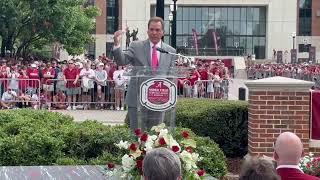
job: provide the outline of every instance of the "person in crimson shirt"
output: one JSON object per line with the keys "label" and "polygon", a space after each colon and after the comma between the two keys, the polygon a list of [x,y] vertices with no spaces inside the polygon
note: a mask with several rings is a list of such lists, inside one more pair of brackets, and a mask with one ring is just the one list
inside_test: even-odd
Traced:
{"label": "person in crimson shirt", "polygon": [[28,86],[28,82],[27,69],[26,67],[21,67],[20,71],[19,82],[19,92],[23,93],[24,94],[25,94]]}
{"label": "person in crimson shirt", "polygon": [[52,99],[54,89],[53,82],[54,77],[56,76],[54,68],[52,67],[50,62],[49,61],[46,65],[46,67],[42,70],[43,80],[43,87],[44,93],[49,101],[53,100]]}
{"label": "person in crimson shirt", "polygon": [[39,70],[37,69],[37,65],[33,63],[34,64],[31,64],[30,68],[27,69],[27,75],[28,79],[30,79],[28,83],[27,92],[27,94],[31,95],[37,93],[37,91],[40,85],[40,81]]}
{"label": "person in crimson shirt", "polygon": [[66,84],[66,91],[68,98],[68,110],[71,110],[71,101],[73,104],[72,109],[75,110],[76,108],[75,104],[76,102],[76,95],[80,94],[81,89],[80,88],[80,83],[78,82],[79,78],[79,70],[76,68],[73,60],[70,60],[68,63],[68,68],[65,69],[63,73],[64,76],[63,77]]}
{"label": "person in crimson shirt", "polygon": [[[8,67],[6,63],[7,61],[4,59],[3,58],[0,62],[0,79],[4,79],[8,78],[8,75],[10,71],[10,67]],[[0,80],[0,95],[5,92],[5,87],[6,89],[7,83],[9,81],[5,80]]]}
{"label": "person in crimson shirt", "polygon": [[277,164],[277,169],[276,167],[277,172],[281,177],[282,180],[320,180],[320,178],[319,178],[305,174],[303,172],[299,167],[298,165],[302,155],[303,155],[303,145],[299,137],[295,134],[291,132],[284,132],[279,135],[276,141],[274,151],[274,159],[276,160]]}

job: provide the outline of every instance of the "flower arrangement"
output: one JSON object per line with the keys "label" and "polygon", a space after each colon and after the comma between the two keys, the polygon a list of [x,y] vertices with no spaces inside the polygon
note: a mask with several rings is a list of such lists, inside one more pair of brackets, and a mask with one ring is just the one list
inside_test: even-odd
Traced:
{"label": "flower arrangement", "polygon": [[301,159],[299,165],[300,169],[305,173],[313,176],[320,177],[320,157],[313,157],[315,156],[311,153],[308,153],[310,154],[306,156]]}
{"label": "flower arrangement", "polygon": [[152,127],[150,133],[143,132],[139,129],[135,130],[135,135],[138,141],[131,143],[121,140],[118,144],[114,144],[120,149],[128,150],[127,154],[123,155],[121,163],[119,167],[112,162],[108,163],[106,170],[109,177],[114,176],[120,176],[120,178],[126,179],[131,178],[136,179],[140,179],[143,174],[142,169],[142,164],[144,156],[151,150],[155,148],[162,147],[168,148],[178,155],[181,161],[182,165],[183,175],[183,179],[203,179],[205,175],[205,170],[199,169],[197,165],[202,159],[196,151],[196,142],[192,139],[187,131],[182,131],[180,135],[181,137],[179,142],[177,142],[165,127],[165,124],[160,124],[160,125]]}

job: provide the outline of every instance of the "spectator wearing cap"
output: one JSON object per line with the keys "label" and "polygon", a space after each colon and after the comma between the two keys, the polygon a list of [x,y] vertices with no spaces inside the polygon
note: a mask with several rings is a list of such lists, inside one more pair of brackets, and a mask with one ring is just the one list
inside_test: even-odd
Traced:
{"label": "spectator wearing cap", "polygon": [[29,80],[27,90],[27,94],[31,95],[37,93],[37,91],[40,85],[40,79],[39,70],[37,69],[37,65],[33,63],[33,64],[30,65],[30,68],[27,69],[27,76]]}
{"label": "spectator wearing cap", "polygon": [[97,85],[97,93],[98,97],[97,101],[100,102],[100,109],[103,109],[104,104],[103,104],[105,101],[105,96],[107,83],[108,75],[106,71],[104,69],[104,65],[103,63],[99,63],[97,69],[95,71],[95,78]]}
{"label": "spectator wearing cap", "polygon": [[78,81],[79,79],[79,70],[76,68],[73,60],[70,60],[68,63],[68,67],[64,70],[63,74],[63,78],[66,84],[66,91],[68,98],[68,105],[67,110],[71,110],[71,107],[74,111],[76,108],[76,104],[75,106],[76,100],[76,95],[80,94],[80,85]]}

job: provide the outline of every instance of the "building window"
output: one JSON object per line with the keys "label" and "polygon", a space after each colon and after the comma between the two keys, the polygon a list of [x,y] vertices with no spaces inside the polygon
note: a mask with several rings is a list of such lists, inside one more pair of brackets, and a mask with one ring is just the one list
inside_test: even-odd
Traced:
{"label": "building window", "polygon": [[311,47],[311,44],[299,44],[299,51],[300,53],[305,52],[309,52],[309,48]]}
{"label": "building window", "polygon": [[299,9],[299,31],[298,35],[301,36],[311,36],[312,31],[311,33],[312,13],[312,0],[300,0]]}
{"label": "building window", "polygon": [[[189,55],[210,56],[237,56],[242,55],[255,54],[257,59],[261,59],[265,58],[266,44],[266,15],[267,9],[265,6],[253,7],[236,7],[225,7],[217,6],[219,7],[179,6],[177,10],[177,50]],[[164,40],[170,43],[169,27],[165,27],[165,36]],[[155,16],[155,6],[151,6],[151,16]],[[164,20],[167,26],[169,26],[168,16],[165,15]],[[165,14],[169,14],[169,7],[165,7]],[[193,35],[197,34],[197,40],[195,43]],[[195,47],[198,47],[198,55],[196,52]]]}
{"label": "building window", "polygon": [[85,49],[87,50],[86,56],[87,55],[92,59],[96,58],[95,57],[95,42],[88,44]]}
{"label": "building window", "polygon": [[119,6],[118,4],[118,0],[107,0],[106,7],[107,5],[107,19],[106,17],[107,34],[112,34],[117,30],[118,26],[118,10]]}

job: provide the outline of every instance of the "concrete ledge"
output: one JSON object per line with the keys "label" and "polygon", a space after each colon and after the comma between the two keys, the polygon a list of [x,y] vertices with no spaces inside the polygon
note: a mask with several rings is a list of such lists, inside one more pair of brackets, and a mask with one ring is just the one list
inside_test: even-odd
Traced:
{"label": "concrete ledge", "polygon": [[256,80],[246,81],[245,84],[249,89],[250,91],[259,90],[270,90],[275,91],[273,90],[289,91],[293,91],[308,92],[310,88],[314,85],[314,82],[300,80],[289,78],[277,76],[275,77],[273,77]]}
{"label": "concrete ledge", "polygon": [[320,148],[320,140],[315,140],[311,139],[309,142],[309,147],[312,148]]}

